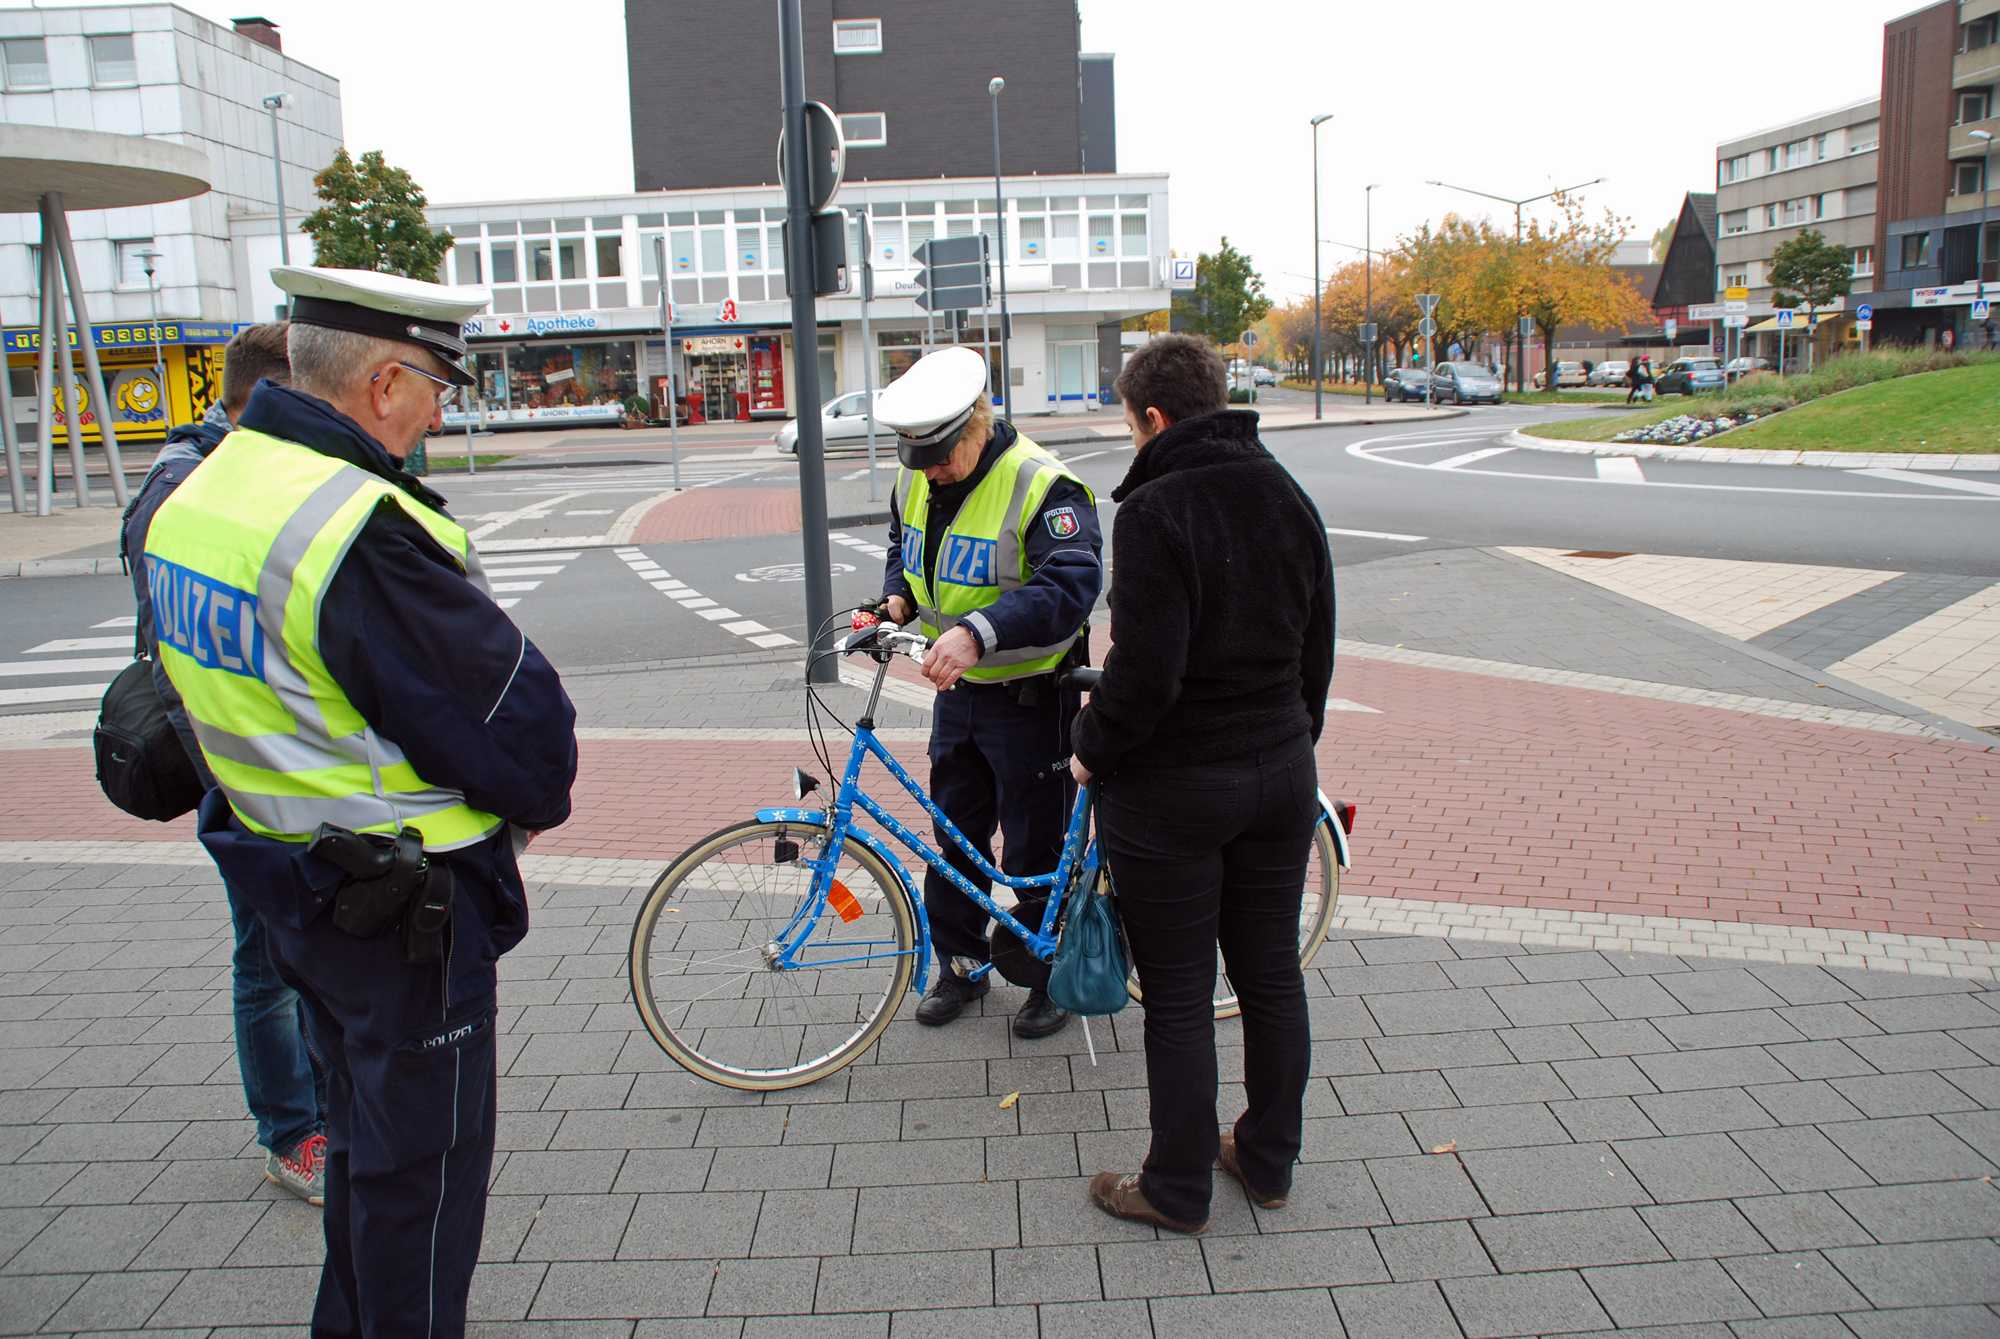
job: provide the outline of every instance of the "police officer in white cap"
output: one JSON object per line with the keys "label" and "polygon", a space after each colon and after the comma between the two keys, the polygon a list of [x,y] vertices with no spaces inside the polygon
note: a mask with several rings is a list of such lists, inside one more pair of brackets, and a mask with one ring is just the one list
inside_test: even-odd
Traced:
{"label": "police officer in white cap", "polygon": [[461,324],[486,305],[486,293],[368,272],[283,266],[272,277],[294,299],[288,338],[292,384],[259,383],[230,433],[159,509],[147,532],[144,554],[162,665],[182,700],[216,782],[199,809],[199,837],[265,926],[277,970],[299,992],[328,1080],[324,1267],[312,1323],[315,1335],[459,1334],[479,1248],[496,1131],[496,960],[526,934],[528,909],[516,855],[533,833],[566,820],[576,768],[573,709],[554,669],[493,601],[467,532],[401,463],[440,418],[445,401],[471,382]]}
{"label": "police officer in white cap", "polygon": [[[933,642],[923,672],[939,692],[932,717],[930,793],[953,823],[989,859],[996,826],[1005,840],[1001,872],[1017,876],[1049,873],[1057,866],[1074,791],[1066,761],[1077,696],[1056,683],[1059,669],[1084,662],[1086,621],[1102,589],[1101,538],[1094,496],[1055,456],[993,415],[985,359],[967,347],[947,347],[923,357],[879,396],[876,419],[896,432],[902,469],[895,489],[884,585],[883,614],[899,624],[916,619]],[[925,906],[942,972],[915,1014],[927,1026],[947,1024],[990,988],[985,974],[971,976],[993,956],[986,913],[934,870],[925,876]],[[1016,951],[999,960],[1031,993],[1012,1023],[1019,1037],[1046,1037],[1068,1021],[1045,994],[1046,967]],[[956,869],[985,891],[990,882],[942,831],[937,843]],[[1044,901],[1031,898],[1015,914],[1037,928]]]}

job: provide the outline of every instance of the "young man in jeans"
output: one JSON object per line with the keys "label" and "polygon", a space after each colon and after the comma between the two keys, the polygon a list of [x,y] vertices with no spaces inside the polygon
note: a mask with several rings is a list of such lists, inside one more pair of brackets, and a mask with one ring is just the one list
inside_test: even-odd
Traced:
{"label": "young man in jeans", "polygon": [[[271,960],[265,929],[228,879],[223,880],[235,932],[232,972],[235,1042],[246,1104],[257,1124],[257,1140],[266,1150],[265,1179],[318,1207],[324,1204],[324,1079],[307,1046],[298,994],[280,979]],[[287,324],[254,325],[239,332],[225,349],[223,397],[200,421],[175,428],[125,516],[121,550],[130,562],[137,603],[138,629],[154,665],[154,684],[204,785],[215,787],[178,697],[161,669],[148,582],[140,562],[152,518],[164,501],[226,437],[259,381],[288,382]]]}

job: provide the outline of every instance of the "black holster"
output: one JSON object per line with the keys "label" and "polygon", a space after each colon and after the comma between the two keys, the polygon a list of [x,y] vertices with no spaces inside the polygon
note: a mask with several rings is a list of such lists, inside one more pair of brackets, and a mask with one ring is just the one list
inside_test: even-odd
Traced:
{"label": "black holster", "polygon": [[420,831],[407,828],[395,835],[360,834],[323,822],[307,849],[346,875],[336,890],[332,915],[335,927],[357,938],[373,938],[398,925],[402,926],[406,960],[415,964],[442,958],[442,935],[449,923],[453,881],[448,865],[431,863],[425,855]]}

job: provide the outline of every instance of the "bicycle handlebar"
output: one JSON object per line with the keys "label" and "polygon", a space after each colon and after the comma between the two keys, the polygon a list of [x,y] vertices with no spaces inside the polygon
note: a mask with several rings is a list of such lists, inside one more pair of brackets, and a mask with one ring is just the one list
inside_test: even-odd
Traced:
{"label": "bicycle handlebar", "polygon": [[889,654],[905,654],[918,664],[922,663],[930,645],[929,639],[919,633],[907,631],[895,624],[884,622],[873,627],[837,640],[834,649],[844,654],[866,651],[885,651]]}

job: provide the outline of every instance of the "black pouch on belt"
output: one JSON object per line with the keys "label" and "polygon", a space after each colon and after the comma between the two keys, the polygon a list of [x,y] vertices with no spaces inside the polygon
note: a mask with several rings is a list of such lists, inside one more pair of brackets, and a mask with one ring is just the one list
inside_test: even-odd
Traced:
{"label": "black pouch on belt", "polygon": [[455,881],[449,861],[429,863],[418,894],[409,904],[403,923],[405,960],[413,964],[441,961],[444,957],[444,944],[450,921]]}
{"label": "black pouch on belt", "polygon": [[347,876],[334,894],[333,920],[337,929],[359,938],[374,938],[401,922],[427,881],[428,871],[420,833],[410,828],[393,836],[357,833],[328,824],[321,824],[308,848],[310,852],[334,865]]}

